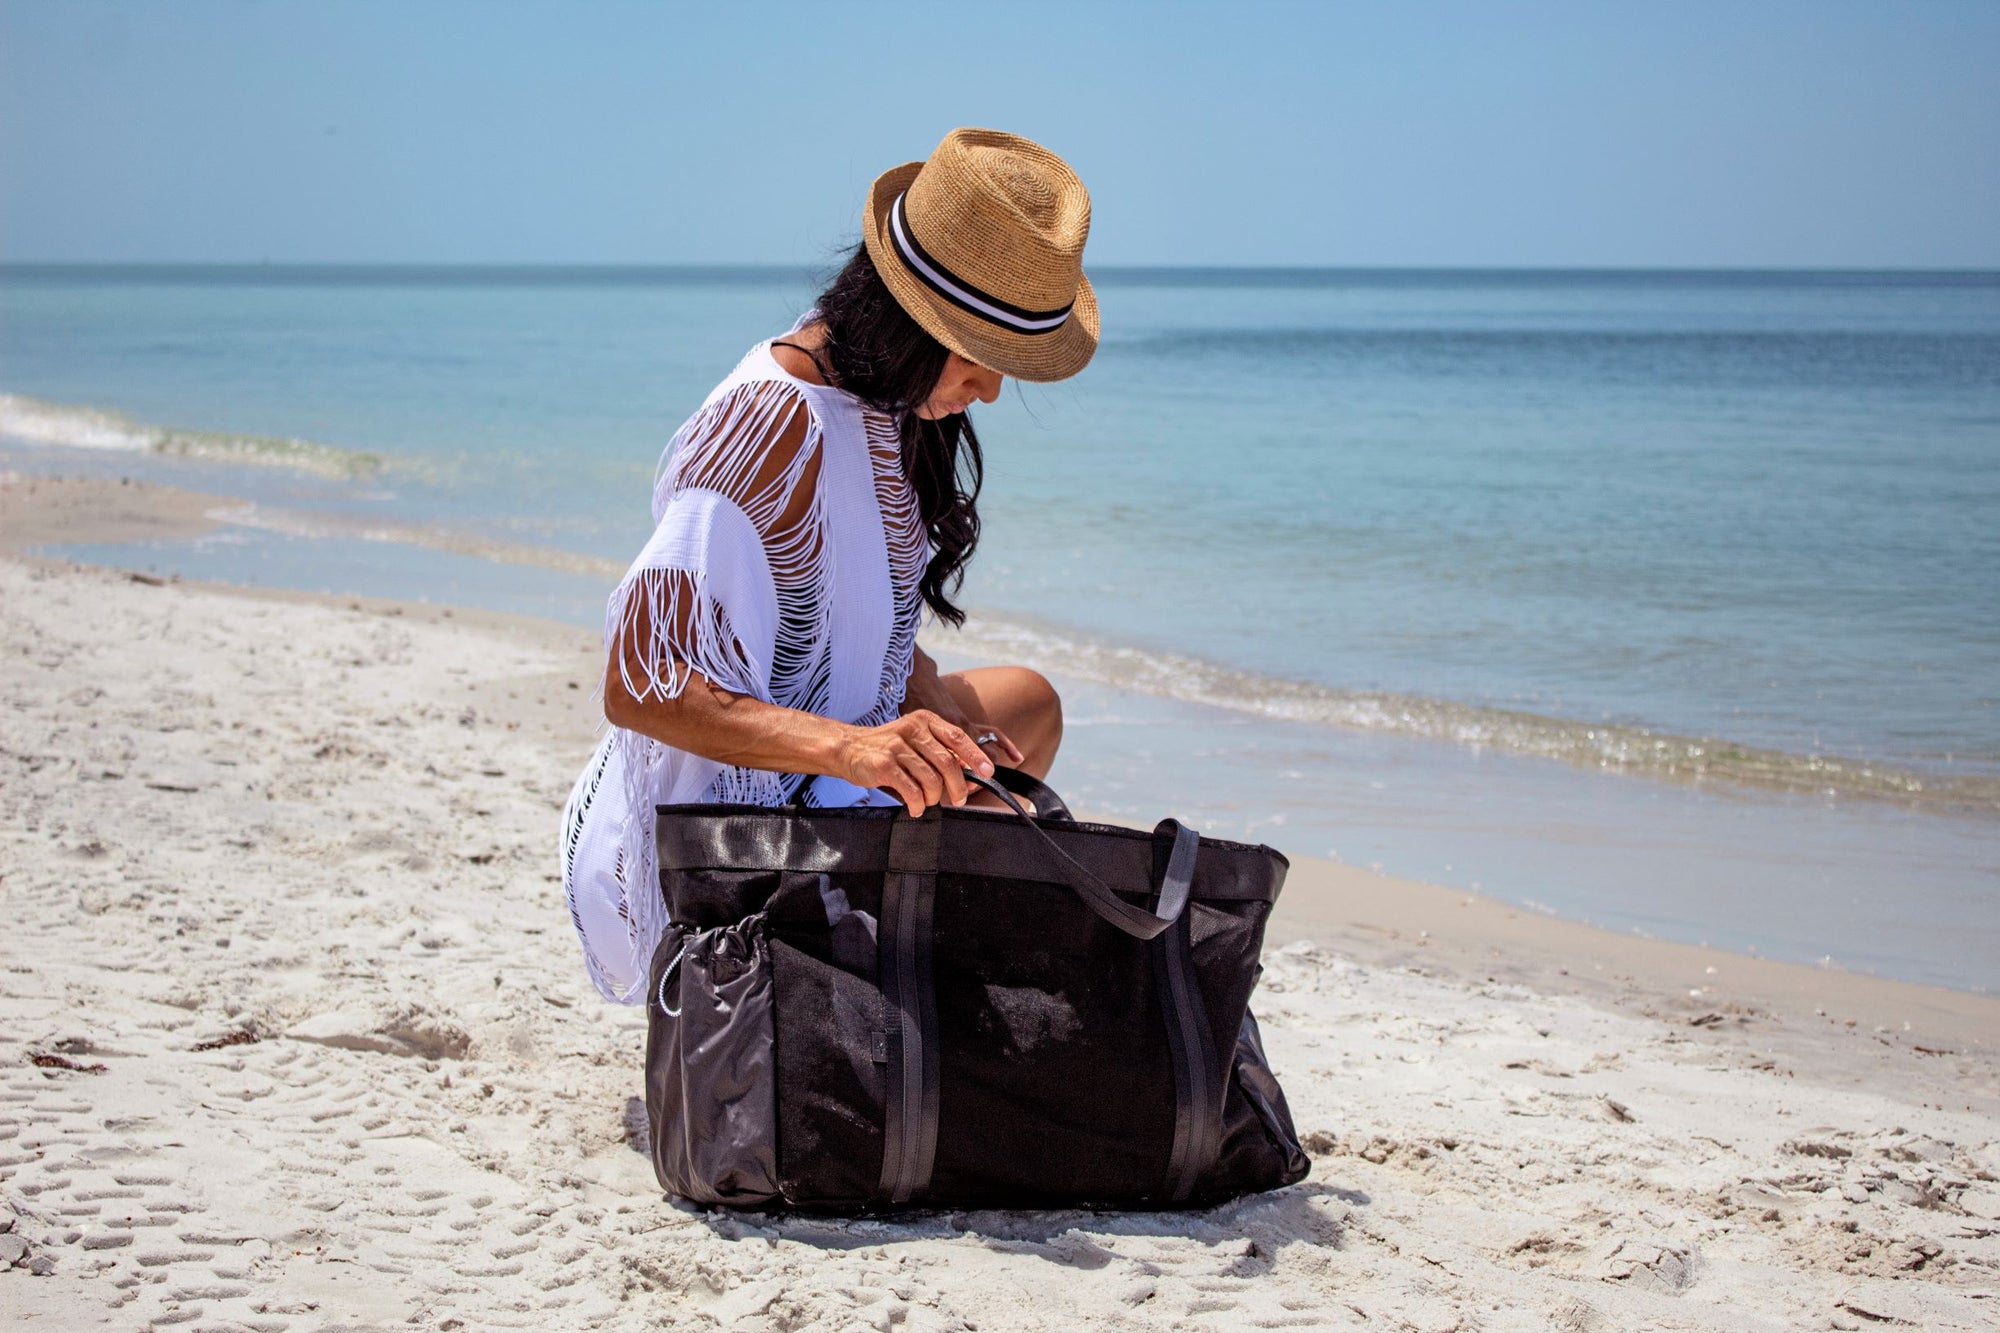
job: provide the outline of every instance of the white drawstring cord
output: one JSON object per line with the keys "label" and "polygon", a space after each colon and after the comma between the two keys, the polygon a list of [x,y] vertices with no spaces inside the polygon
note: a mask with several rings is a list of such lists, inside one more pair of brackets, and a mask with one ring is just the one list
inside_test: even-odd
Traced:
{"label": "white drawstring cord", "polygon": [[656,998],[660,1008],[667,1016],[677,1018],[681,1015],[681,1011],[668,1006],[665,997],[665,991],[668,979],[678,970],[685,956],[686,946],[684,945],[662,974],[656,994]]}

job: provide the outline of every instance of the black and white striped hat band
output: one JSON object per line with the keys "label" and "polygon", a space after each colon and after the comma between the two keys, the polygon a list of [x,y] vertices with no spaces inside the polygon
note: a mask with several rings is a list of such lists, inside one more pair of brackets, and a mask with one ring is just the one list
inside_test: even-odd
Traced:
{"label": "black and white striped hat band", "polygon": [[963,281],[928,254],[917,242],[907,226],[904,215],[904,194],[898,194],[889,211],[889,233],[897,254],[914,274],[936,293],[960,308],[993,324],[1021,334],[1038,334],[1051,332],[1059,328],[1069,319],[1074,304],[1050,311],[1030,311],[1001,300]]}

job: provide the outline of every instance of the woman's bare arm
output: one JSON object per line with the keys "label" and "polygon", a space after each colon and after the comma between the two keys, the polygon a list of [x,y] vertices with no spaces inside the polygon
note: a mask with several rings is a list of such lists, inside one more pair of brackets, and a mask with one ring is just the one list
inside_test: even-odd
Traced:
{"label": "woman's bare arm", "polygon": [[[895,793],[915,816],[932,803],[964,804],[967,792],[965,768],[990,776],[993,766],[964,729],[929,709],[913,709],[882,727],[864,728],[777,705],[725,688],[681,659],[659,655],[662,644],[731,643],[727,626],[696,592],[691,574],[664,568],[648,575],[658,584],[648,596],[632,588],[607,666],[604,693],[605,715],[614,724],[723,763],[778,772],[825,774]],[[774,514],[765,514],[761,525],[766,541],[789,541],[807,519],[819,482],[818,454],[802,455],[809,441],[806,412],[793,410],[782,418],[770,443],[752,452],[755,463],[749,476],[704,474],[698,464],[686,483],[705,485],[762,514],[755,498],[770,493],[796,471],[787,502]],[[673,617],[664,635],[655,635],[654,606]],[[696,614],[716,616],[709,624],[695,625]]]}
{"label": "woman's bare arm", "polygon": [[[968,789],[964,768],[990,777],[992,763],[964,730],[928,709],[913,710],[882,726],[866,728],[770,703],[717,686],[707,677],[684,666],[685,684],[674,698],[650,691],[638,699],[626,688],[626,679],[649,680],[649,674],[612,658],[604,689],[606,717],[614,724],[723,763],[775,771],[835,775],[859,786],[890,790],[916,816],[931,804],[964,805]],[[651,635],[627,635],[626,644],[648,644]]]}
{"label": "woman's bare arm", "polygon": [[715,685],[708,677],[681,666],[687,680],[678,696],[634,699],[613,667],[605,687],[605,714],[616,725],[727,764],[784,772],[835,773],[840,766],[845,733],[856,728],[815,714],[774,705]]}

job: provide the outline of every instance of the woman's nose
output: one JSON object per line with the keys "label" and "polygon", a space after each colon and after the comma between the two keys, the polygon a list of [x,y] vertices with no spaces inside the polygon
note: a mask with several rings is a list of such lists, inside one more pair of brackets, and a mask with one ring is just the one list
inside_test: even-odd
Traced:
{"label": "woman's nose", "polygon": [[974,378],[973,385],[976,396],[981,401],[989,404],[996,401],[1003,383],[1004,376],[999,372],[981,367]]}

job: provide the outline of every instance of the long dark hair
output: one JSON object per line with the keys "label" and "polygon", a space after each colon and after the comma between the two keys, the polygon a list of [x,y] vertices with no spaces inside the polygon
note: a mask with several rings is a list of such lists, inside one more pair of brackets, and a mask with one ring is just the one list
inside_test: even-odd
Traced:
{"label": "long dark hair", "polygon": [[917,496],[919,512],[935,550],[920,581],[920,593],[938,620],[958,628],[966,615],[946,594],[958,590],[981,531],[975,504],[983,482],[983,454],[969,416],[959,412],[933,421],[919,418],[912,409],[926,402],[942,375],[950,353],[903,309],[881,278],[864,246],[858,245],[815,303],[829,334],[824,349],[835,384],[877,410],[899,415],[902,463]]}

